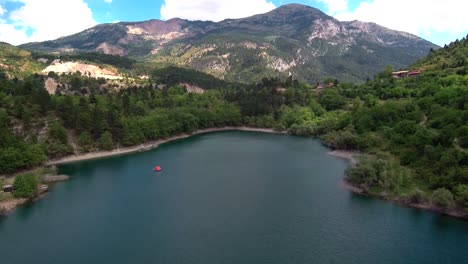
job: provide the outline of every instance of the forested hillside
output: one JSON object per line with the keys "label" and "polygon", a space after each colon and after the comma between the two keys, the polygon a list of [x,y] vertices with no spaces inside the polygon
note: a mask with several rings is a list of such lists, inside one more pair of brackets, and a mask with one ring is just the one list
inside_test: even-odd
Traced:
{"label": "forested hillside", "polygon": [[[428,57],[414,64],[410,69],[421,69],[422,73],[414,77],[393,78],[391,66],[363,85],[341,83],[337,80],[326,80],[327,85],[320,90],[292,79],[265,78],[256,84],[244,85],[216,80],[212,76],[175,68],[154,70],[147,85],[126,87],[118,90],[98,93],[50,95],[43,87],[45,76],[31,75],[23,80],[9,79],[4,73],[0,81],[0,173],[11,173],[43,164],[46,160],[69,155],[133,145],[182,133],[189,133],[201,128],[244,125],[286,130],[293,134],[318,137],[331,148],[361,151],[365,154],[360,163],[347,171],[347,181],[369,193],[410,203],[429,201],[443,208],[468,207],[468,111],[467,40],[463,39],[439,50],[431,52]],[[186,82],[206,86],[204,93],[189,93],[180,84]],[[76,82],[77,88],[99,80],[77,75],[67,77]]]}
{"label": "forested hillside", "polygon": [[46,64],[44,62],[40,62],[33,58],[32,53],[28,51],[21,49],[4,42],[0,42],[0,71],[5,75],[12,78],[16,77],[20,78],[38,72],[44,68]]}
{"label": "forested hillside", "polygon": [[[390,162],[377,158],[370,158],[348,172],[348,179],[353,183],[361,186],[374,193],[386,192],[405,197],[411,202],[431,199],[434,204],[443,207],[453,207],[457,201],[460,206],[468,207],[468,74],[468,42],[465,38],[436,51],[432,51],[429,56],[411,67],[424,70],[420,76],[397,79],[393,78],[389,68],[374,80],[358,87],[342,90],[342,94],[354,99],[353,108],[350,114],[350,125],[344,130],[326,135],[324,139],[333,146],[341,148],[344,133],[354,134],[358,139],[363,140],[364,144],[358,144],[352,147],[371,153],[389,153],[392,157]],[[405,166],[405,170],[398,168],[399,165]]]}

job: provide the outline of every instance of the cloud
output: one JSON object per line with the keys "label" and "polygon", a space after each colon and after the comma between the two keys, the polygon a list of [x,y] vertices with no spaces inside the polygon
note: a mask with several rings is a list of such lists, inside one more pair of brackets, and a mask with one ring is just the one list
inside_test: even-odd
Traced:
{"label": "cloud", "polygon": [[112,3],[113,0],[103,0],[107,3]]}
{"label": "cloud", "polygon": [[187,0],[165,0],[165,2],[161,8],[161,15],[162,19],[169,19],[177,17],[192,20],[203,20],[220,21],[229,18],[238,18],[247,17],[256,14],[268,12],[275,8],[275,5],[267,0]]}
{"label": "cloud", "polygon": [[317,0],[317,1],[325,4],[328,8],[328,14],[332,15],[343,11],[348,11],[348,0]]}
{"label": "cloud", "polygon": [[336,11],[339,6],[339,2],[349,2],[346,0],[318,0],[328,5],[329,9],[328,13],[343,21],[358,20],[368,22],[374,22],[380,25],[393,29],[412,33],[421,36],[432,36],[444,34],[446,36],[444,40],[440,39],[436,40],[437,44],[442,45],[455,36],[466,35],[468,32],[468,16],[465,14],[468,9],[468,1],[452,0],[445,0],[442,2],[438,0],[413,1],[405,0],[372,0],[360,3],[358,7],[354,10],[344,9]]}
{"label": "cloud", "polygon": [[83,0],[14,0],[17,2],[22,2],[22,6],[9,12],[7,21],[0,21],[0,40],[16,45],[28,42],[49,40],[76,33],[97,24],[92,15],[92,11]]}
{"label": "cloud", "polygon": [[4,14],[5,13],[5,9],[0,5],[0,16]]}

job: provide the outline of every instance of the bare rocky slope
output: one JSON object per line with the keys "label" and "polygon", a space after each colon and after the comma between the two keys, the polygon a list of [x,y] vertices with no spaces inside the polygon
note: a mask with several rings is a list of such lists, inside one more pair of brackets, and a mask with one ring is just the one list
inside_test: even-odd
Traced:
{"label": "bare rocky slope", "polygon": [[429,50],[439,48],[430,42],[408,33],[391,30],[373,23],[366,23],[358,21],[341,22],[312,7],[296,4],[289,4],[276,9],[268,13],[241,19],[228,19],[218,23],[207,21],[190,21],[176,18],[167,21],[155,20],[98,25],[82,32],[55,40],[38,43],[30,43],[20,46],[26,49],[44,52],[68,53],[73,52],[98,52],[135,58],[163,65],[174,65],[193,68],[230,81],[250,82],[266,76],[292,76],[302,81],[316,83],[327,77],[337,78],[341,81],[361,81],[371,77],[389,64],[397,68],[402,68],[428,54]]}

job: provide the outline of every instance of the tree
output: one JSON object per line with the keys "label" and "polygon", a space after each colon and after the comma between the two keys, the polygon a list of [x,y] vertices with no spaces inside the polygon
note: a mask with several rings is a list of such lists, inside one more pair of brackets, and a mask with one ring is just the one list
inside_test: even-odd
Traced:
{"label": "tree", "polygon": [[457,202],[461,204],[463,207],[468,209],[468,185],[464,184],[459,184],[455,189],[456,198]]}
{"label": "tree", "polygon": [[446,208],[449,208],[454,206],[454,201],[453,194],[448,190],[444,188],[439,188],[433,192],[432,199],[433,204]]}
{"label": "tree", "polygon": [[47,152],[50,157],[59,157],[67,154],[71,152],[71,147],[68,143],[68,137],[66,129],[58,122],[55,122],[50,125],[48,136],[47,143]]}
{"label": "tree", "polygon": [[68,140],[67,132],[65,128],[59,123],[57,122],[55,122],[51,124],[48,135],[49,141],[55,141],[62,144],[67,144]]}
{"label": "tree", "polygon": [[295,124],[298,125],[302,125],[309,124],[314,120],[315,116],[314,112],[310,109],[306,107],[301,107],[297,106],[289,107],[283,106],[280,111],[281,111],[280,123],[286,128],[289,128]]}
{"label": "tree", "polygon": [[92,138],[90,134],[86,131],[85,131],[80,134],[78,141],[80,149],[84,152],[88,152],[94,147],[94,143]]}
{"label": "tree", "polygon": [[327,89],[324,91],[322,91],[319,97],[319,103],[327,110],[335,110],[343,108],[344,105],[345,107],[346,102],[345,98],[341,95],[340,95],[336,89]]}
{"label": "tree", "polygon": [[32,174],[25,174],[16,177],[13,186],[14,190],[13,195],[18,198],[30,198],[36,195],[37,193],[37,187],[39,182],[36,176]]}
{"label": "tree", "polygon": [[416,188],[412,190],[405,196],[407,202],[412,203],[419,203],[423,201],[424,199],[424,192],[417,188]]}
{"label": "tree", "polygon": [[112,135],[110,132],[106,131],[106,132],[102,134],[100,138],[99,138],[97,143],[98,143],[99,148],[105,150],[111,150],[114,146],[113,140],[112,139]]}

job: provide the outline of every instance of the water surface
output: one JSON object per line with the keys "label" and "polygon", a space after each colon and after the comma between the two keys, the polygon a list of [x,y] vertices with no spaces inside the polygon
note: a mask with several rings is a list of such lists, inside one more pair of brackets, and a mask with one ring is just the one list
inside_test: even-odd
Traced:
{"label": "water surface", "polygon": [[[346,161],[326,155],[327,151],[316,139],[248,132],[222,132],[197,136],[168,144],[148,152],[72,164],[60,167],[60,172],[72,175],[72,180],[55,186],[47,197],[32,205],[21,207],[0,222],[0,255],[2,264],[47,263],[92,263],[253,263],[257,264],[286,263],[468,263],[468,223],[428,212],[398,206],[375,199],[354,195],[340,187],[339,182],[347,165]],[[151,171],[156,164],[162,166],[164,172],[156,173]]]}

